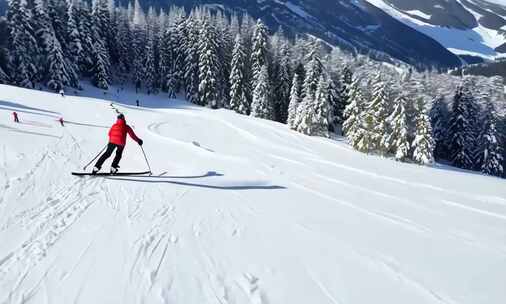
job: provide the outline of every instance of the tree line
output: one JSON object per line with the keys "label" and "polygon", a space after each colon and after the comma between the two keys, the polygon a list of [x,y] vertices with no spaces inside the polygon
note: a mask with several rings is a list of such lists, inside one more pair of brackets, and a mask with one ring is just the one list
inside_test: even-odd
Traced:
{"label": "tree line", "polygon": [[183,96],[192,103],[213,108],[227,108],[242,114],[286,123],[291,128],[304,134],[328,137],[341,132],[356,150],[421,164],[432,164],[435,159],[459,167],[498,176],[504,175],[503,118],[496,108],[504,105],[504,90],[497,78],[461,77],[429,72],[418,72],[399,62],[393,64],[374,61],[366,56],[345,53],[315,38],[302,35],[289,39],[282,29],[272,33],[261,20],[255,20],[246,14],[229,14],[199,6],[188,12],[178,7],[171,7],[168,11],[149,8],[146,13],[136,1],[126,7],[118,6],[108,0],[96,0],[91,4],[81,0],[9,0],[7,15],[8,33],[7,64],[0,65],[0,82],[31,88],[44,83],[49,89],[58,90],[66,86],[79,88],[81,79],[89,79],[96,87],[107,90],[111,84],[132,84],[139,90],[154,94],[165,91],[169,97]]}

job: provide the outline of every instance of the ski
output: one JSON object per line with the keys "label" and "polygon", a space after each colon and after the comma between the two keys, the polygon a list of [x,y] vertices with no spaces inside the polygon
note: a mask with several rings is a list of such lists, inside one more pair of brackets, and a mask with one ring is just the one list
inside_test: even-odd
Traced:
{"label": "ski", "polygon": [[72,172],[72,175],[75,176],[101,176],[99,177],[108,176],[129,176],[142,175],[151,174],[151,172],[147,171],[143,172],[119,172],[114,174],[108,173],[98,173],[94,174],[86,172]]}

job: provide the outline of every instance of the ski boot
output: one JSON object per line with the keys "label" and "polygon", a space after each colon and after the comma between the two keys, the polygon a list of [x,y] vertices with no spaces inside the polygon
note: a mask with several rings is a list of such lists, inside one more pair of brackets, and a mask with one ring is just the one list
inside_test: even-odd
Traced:
{"label": "ski boot", "polygon": [[111,167],[110,172],[111,175],[114,175],[118,173],[118,168],[115,167]]}

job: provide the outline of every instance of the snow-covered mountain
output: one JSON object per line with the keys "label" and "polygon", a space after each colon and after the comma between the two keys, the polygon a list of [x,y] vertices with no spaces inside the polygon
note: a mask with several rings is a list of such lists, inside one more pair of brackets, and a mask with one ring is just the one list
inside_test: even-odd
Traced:
{"label": "snow-covered mountain", "polygon": [[[448,51],[433,39],[410,28],[364,0],[345,1],[341,0],[261,0],[256,1],[246,0],[140,0],[141,4],[146,8],[151,5],[159,7],[167,7],[172,4],[185,6],[189,8],[203,4],[228,11],[244,11],[256,18],[261,17],[274,31],[281,25],[292,34],[303,33],[309,33],[324,39],[333,44],[350,49],[356,49],[362,52],[383,53],[412,64],[424,66],[438,66],[447,67],[459,65],[460,61],[456,56]],[[128,0],[121,0],[122,4],[126,5]]]}
{"label": "snow-covered mountain", "polygon": [[[79,96],[67,96],[0,85],[0,303],[185,303],[190,304],[213,303],[305,303],[414,303],[504,304],[506,297],[504,283],[506,279],[506,188],[503,180],[441,166],[423,167],[358,153],[342,141],[305,136],[277,123],[236,114],[227,110],[209,110],[161,95],[135,95],[135,89],[107,95],[86,85]],[[104,98],[112,100],[144,142],[144,149],[157,176],[97,178],[75,178],[69,171],[78,170],[100,150],[107,140],[107,131],[117,114]],[[121,165],[122,170],[143,170],[147,166],[139,147],[129,140]],[[12,110],[19,113],[20,123],[11,122]],[[61,128],[57,120],[65,118],[66,126]],[[143,107],[132,106],[137,98]]]}
{"label": "snow-covered mountain", "polygon": [[[261,17],[274,31],[281,25],[293,34],[302,33],[309,33],[324,39],[333,44],[346,48],[372,53],[380,57],[382,53],[415,65],[449,67],[462,64],[460,59],[453,54],[478,56],[491,59],[503,55],[506,50],[506,7],[483,0],[298,0],[198,0],[140,0],[143,6],[167,7],[173,4],[185,6],[189,8],[202,4],[226,11],[244,11],[255,17]],[[5,8],[6,0],[0,0],[0,14]],[[129,0],[118,0],[126,6]]]}
{"label": "snow-covered mountain", "polygon": [[506,7],[482,0],[367,0],[367,1],[388,13],[393,17],[416,30],[432,37],[455,54],[464,55],[471,55],[491,59],[502,56],[506,53]]}

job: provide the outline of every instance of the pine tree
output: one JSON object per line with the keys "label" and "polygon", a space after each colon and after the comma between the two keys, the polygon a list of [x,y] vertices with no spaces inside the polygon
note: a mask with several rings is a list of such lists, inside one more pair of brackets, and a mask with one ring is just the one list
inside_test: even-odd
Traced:
{"label": "pine tree", "polygon": [[136,89],[136,91],[142,87],[144,70],[144,64],[145,54],[144,54],[147,36],[146,29],[146,18],[138,1],[139,0],[135,0],[133,9],[132,13],[133,13],[131,24],[132,24],[132,28],[133,40],[131,44],[132,50],[134,56],[133,69],[133,79]]}
{"label": "pine tree", "polygon": [[107,90],[110,82],[109,77],[108,67],[109,65],[107,52],[101,41],[97,40],[94,45],[93,54],[93,63],[94,61],[92,79],[93,84],[99,88]]}
{"label": "pine tree", "polygon": [[268,38],[267,29],[263,22],[258,18],[253,35],[253,42],[251,58],[252,66],[252,79],[253,87],[255,87],[256,80],[261,71],[265,67],[269,72],[268,63],[268,48],[269,50],[268,42]]}
{"label": "pine tree", "polygon": [[39,48],[37,53],[35,57],[35,63],[38,67],[38,74],[35,79],[36,81],[40,81],[47,77],[47,60],[49,49],[52,44],[53,38],[55,34],[48,16],[47,11],[46,5],[45,1],[41,0],[34,0],[33,5],[31,23],[34,30],[34,36],[36,39],[37,44]]}
{"label": "pine tree", "polygon": [[291,56],[288,43],[282,35],[282,40],[280,43],[280,47],[278,57],[279,62],[278,63],[277,74],[276,72],[275,77],[276,85],[274,89],[275,107],[275,120],[282,123],[286,123],[288,116],[288,109],[290,101],[291,81],[291,73],[290,56]]}
{"label": "pine tree", "polygon": [[133,54],[130,45],[133,39],[133,37],[130,28],[127,11],[123,9],[118,12],[115,23],[116,25],[116,29],[115,44],[115,51],[117,54],[117,71],[119,74],[119,76],[125,77],[129,74],[132,69]]}
{"label": "pine tree", "polygon": [[329,86],[329,101],[330,105],[329,118],[329,131],[334,132],[337,130],[338,126],[344,124],[344,112],[346,104],[346,97],[343,95],[345,92],[342,87],[342,83],[338,80],[330,79]]}
{"label": "pine tree", "polygon": [[68,29],[69,17],[69,3],[65,0],[47,0],[47,11],[51,25],[54,30],[54,34],[56,38],[59,42],[62,50],[65,55],[69,55],[69,42],[70,42]]}
{"label": "pine tree", "polygon": [[201,42],[199,48],[199,78],[200,82],[199,87],[199,95],[202,105],[206,105],[214,109],[218,108],[220,105],[217,82],[218,72],[219,74],[218,65],[216,33],[214,26],[206,20],[203,24],[200,37]]}
{"label": "pine tree", "polygon": [[457,167],[467,169],[472,169],[474,165],[474,143],[476,139],[474,135],[472,120],[473,111],[471,109],[474,98],[468,88],[464,86],[460,86],[457,90],[453,103],[451,116],[449,122],[448,134],[449,138],[449,150],[452,164]]}
{"label": "pine tree", "polygon": [[53,36],[48,49],[48,79],[47,86],[54,91],[58,91],[63,88],[64,85],[69,85],[70,83],[68,71],[66,69],[64,57],[59,41]]}
{"label": "pine tree", "polygon": [[190,16],[185,23],[187,31],[183,44],[185,50],[184,71],[186,94],[186,99],[193,103],[199,104],[200,100],[199,95],[199,53],[200,31],[199,23],[194,16]]}
{"label": "pine tree", "polygon": [[107,52],[108,59],[110,62],[111,49],[113,44],[112,27],[111,17],[110,12],[108,0],[95,0],[93,8],[93,24],[95,28],[96,34],[99,39],[102,40],[103,47]]}
{"label": "pine tree", "polygon": [[93,31],[91,10],[86,2],[80,1],[75,4],[75,8],[74,12],[78,30],[83,51],[81,56],[78,61],[78,66],[81,73],[87,76],[90,76],[94,63],[93,59],[94,57],[94,40],[95,40]]}
{"label": "pine tree", "polygon": [[148,92],[156,92],[155,68],[154,55],[155,55],[154,44],[154,33],[149,31],[144,53],[145,57],[143,67],[143,82]]}
{"label": "pine tree", "polygon": [[33,87],[37,72],[37,68],[34,59],[37,52],[37,45],[36,40],[33,35],[33,30],[30,25],[30,14],[25,0],[10,0],[7,15],[8,24],[10,29],[10,69],[13,83],[23,87]]}
{"label": "pine tree", "polygon": [[345,135],[352,146],[355,147],[359,140],[360,140],[362,124],[361,117],[365,107],[365,102],[360,85],[360,81],[357,77],[350,86],[350,90],[348,92],[347,99],[349,103],[346,107],[344,113],[343,135]]}
{"label": "pine tree", "polygon": [[444,96],[440,95],[433,99],[431,108],[430,113],[430,117],[432,129],[432,136],[434,140],[435,146],[434,152],[434,156],[436,160],[448,159],[447,137],[448,121],[447,114],[448,116],[448,111]]}
{"label": "pine tree", "polygon": [[244,73],[245,67],[245,56],[242,39],[239,34],[236,37],[233,53],[231,66],[230,83],[230,108],[238,113],[249,115],[249,105],[244,92],[244,86],[246,81]]}
{"label": "pine tree", "polygon": [[366,144],[368,153],[369,151],[374,150],[383,154],[388,152],[388,147],[384,146],[385,141],[382,141],[383,136],[388,132],[386,120],[390,113],[389,108],[390,107],[389,94],[387,90],[387,83],[382,80],[379,73],[375,78],[373,87],[373,91],[369,105],[363,114],[364,120],[368,127],[364,131],[367,135],[367,140],[371,140],[371,142]]}
{"label": "pine tree", "polygon": [[251,105],[251,116],[266,119],[272,119],[272,107],[270,99],[269,77],[268,75],[267,66],[265,66],[261,69],[261,73],[257,76],[256,84],[253,96],[253,101]]}
{"label": "pine tree", "polygon": [[320,78],[323,73],[323,65],[321,60],[320,51],[320,46],[318,41],[314,40],[310,46],[310,51],[307,58],[308,64],[307,63],[306,73],[303,85],[303,102],[311,103],[315,98],[316,91],[320,80]]}
{"label": "pine tree", "polygon": [[418,163],[424,165],[431,165],[434,161],[434,148],[435,144],[432,135],[433,131],[432,130],[429,116],[425,108],[424,101],[423,97],[419,97],[417,101],[415,109],[417,113],[416,120],[416,135],[412,145],[414,149],[413,154],[413,160]]}
{"label": "pine tree", "polygon": [[298,107],[301,101],[301,94],[300,94],[302,86],[299,74],[295,72],[293,79],[290,94],[290,100],[288,112],[288,116],[287,123],[290,128],[296,130],[297,128],[296,122],[298,121],[297,119]]}
{"label": "pine tree", "polygon": [[329,84],[323,74],[321,77],[315,94],[315,98],[313,102],[303,104],[304,110],[301,114],[300,124],[298,125],[297,130],[302,133],[308,135],[328,137],[329,124],[328,119],[330,109],[329,96]]}
{"label": "pine tree", "polygon": [[171,74],[173,67],[173,60],[171,43],[172,39],[172,32],[170,28],[164,30],[160,38],[160,51],[159,74],[160,78],[159,81],[161,85],[161,90],[168,92],[169,98],[176,98],[176,92],[173,83],[169,81],[172,79]]}
{"label": "pine tree", "polygon": [[486,103],[485,115],[483,122],[483,128],[478,140],[479,144],[479,152],[477,162],[479,168],[481,172],[490,175],[501,177],[504,173],[503,162],[503,154],[504,152],[499,139],[499,133],[496,126],[497,124],[497,114],[494,106],[490,101]]}
{"label": "pine tree", "polygon": [[67,29],[69,40],[69,55],[70,55],[69,59],[70,63],[73,67],[76,74],[78,70],[78,65],[80,60],[83,56],[83,47],[81,41],[81,36],[78,30],[78,25],[76,19],[76,10],[75,6],[72,2],[69,8],[69,17],[67,25]]}
{"label": "pine tree", "polygon": [[394,153],[396,161],[405,161],[409,158],[410,145],[408,137],[408,127],[406,109],[406,98],[402,93],[394,100],[394,110],[386,120],[391,129],[391,131],[384,136],[382,146],[387,147],[387,151]]}
{"label": "pine tree", "polygon": [[340,81],[341,86],[340,88],[339,95],[341,96],[342,110],[341,115],[338,115],[341,121],[341,124],[344,123],[345,117],[344,112],[346,108],[350,103],[349,96],[350,96],[350,92],[349,92],[353,82],[353,74],[350,68],[346,66],[345,66],[342,71],[340,75],[341,76]]}
{"label": "pine tree", "polygon": [[179,12],[174,21],[174,24],[169,27],[170,32],[168,46],[169,44],[169,51],[168,55],[170,59],[170,64],[166,80],[168,91],[174,96],[184,88],[185,82],[185,68],[186,64],[185,60],[188,52],[192,52],[197,59],[193,64],[195,64],[195,70],[197,86],[195,89],[195,96],[198,96],[198,35],[199,35],[198,28],[194,30],[196,36],[191,39],[197,39],[192,43],[197,43],[196,45],[191,45],[188,50],[185,48],[189,33],[190,30],[186,28],[187,24],[181,12]]}
{"label": "pine tree", "polygon": [[232,52],[234,45],[234,36],[231,34],[227,18],[220,10],[215,16],[215,20],[217,32],[217,43],[218,47],[217,50],[218,60],[220,63],[218,77],[219,93],[218,97],[221,102],[221,107],[230,108],[230,83],[229,81],[231,72]]}

